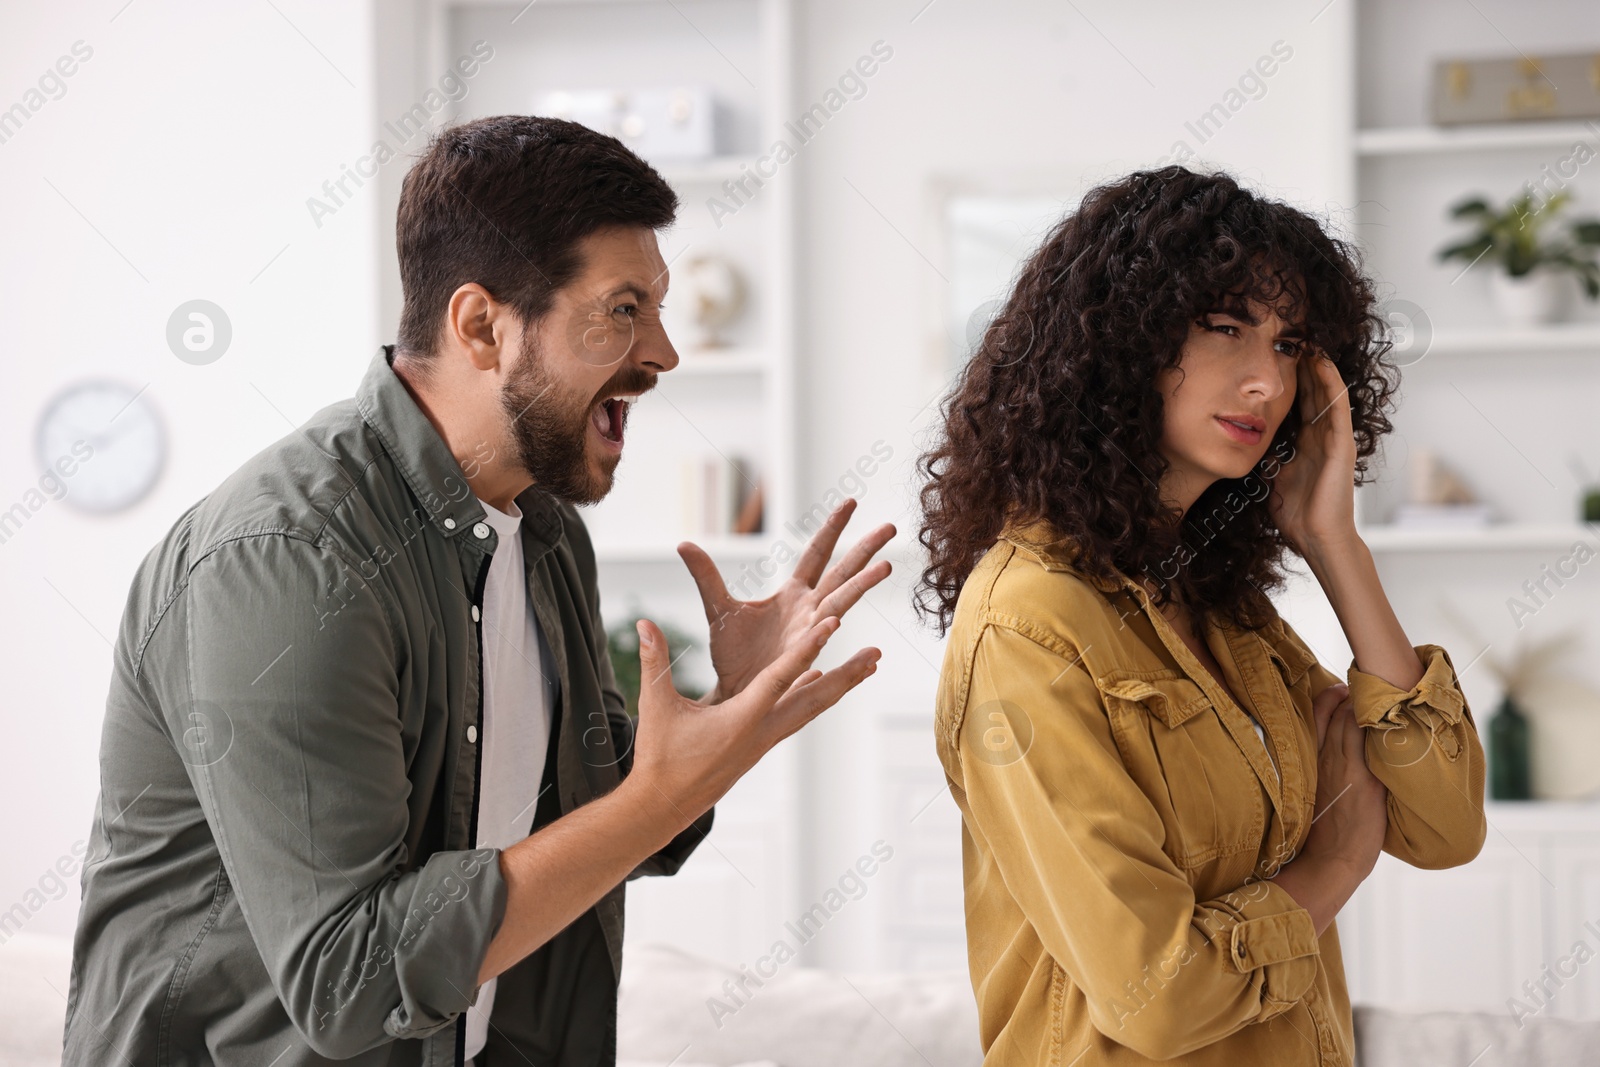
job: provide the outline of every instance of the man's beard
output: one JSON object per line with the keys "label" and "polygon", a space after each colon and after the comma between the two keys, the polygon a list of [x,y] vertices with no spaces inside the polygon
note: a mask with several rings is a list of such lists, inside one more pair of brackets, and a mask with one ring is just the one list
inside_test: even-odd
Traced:
{"label": "man's beard", "polygon": [[530,329],[525,333],[519,362],[500,393],[501,404],[510,422],[511,437],[522,465],[537,487],[563,501],[579,506],[597,503],[610,492],[621,454],[607,453],[599,459],[600,472],[593,471],[588,455],[588,439],[592,406],[602,397],[645,390],[654,386],[655,376],[626,362],[596,395],[576,398],[564,392],[551,373]]}

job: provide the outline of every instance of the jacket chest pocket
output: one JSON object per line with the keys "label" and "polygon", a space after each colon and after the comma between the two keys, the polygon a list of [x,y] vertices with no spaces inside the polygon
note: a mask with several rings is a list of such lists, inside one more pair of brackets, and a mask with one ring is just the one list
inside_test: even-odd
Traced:
{"label": "jacket chest pocket", "polygon": [[1162,849],[1181,868],[1192,871],[1223,858],[1243,854],[1253,857],[1260,848],[1265,829],[1266,802],[1260,782],[1200,686],[1177,670],[1161,669],[1149,671],[1115,671],[1097,679],[1115,740],[1127,771],[1156,808],[1168,833]]}

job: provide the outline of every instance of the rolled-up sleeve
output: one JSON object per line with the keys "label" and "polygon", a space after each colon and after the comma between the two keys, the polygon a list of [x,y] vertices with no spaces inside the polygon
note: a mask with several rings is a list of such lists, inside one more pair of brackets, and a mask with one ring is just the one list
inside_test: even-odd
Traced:
{"label": "rolled-up sleeve", "polygon": [[440,853],[407,870],[408,780],[399,709],[400,675],[416,666],[400,662],[392,624],[371,587],[361,590],[333,616],[316,609],[342,577],[339,561],[317,545],[269,534],[231,541],[199,563],[153,639],[167,643],[155,660],[166,665],[152,681],[167,728],[183,758],[253,941],[289,1018],[316,1052],[342,1059],[396,1038],[423,1037],[452,1023],[477,997],[477,970],[504,913],[506,892],[495,849]]}
{"label": "rolled-up sleeve", "polygon": [[[1357,723],[1366,731],[1365,744],[1368,766],[1388,789],[1388,826],[1383,850],[1419,868],[1436,869],[1466,864],[1479,854],[1487,832],[1484,811],[1485,757],[1473,718],[1446,650],[1435,644],[1413,646],[1424,675],[1408,690],[1399,689],[1382,678],[1359,670],[1352,659],[1347,678]],[[1322,671],[1324,686],[1338,679]]]}
{"label": "rolled-up sleeve", "polygon": [[[1122,763],[1099,688],[1069,649],[1050,648],[1008,627],[989,626],[973,652],[972,687],[954,745],[959,764],[958,801],[968,813],[969,830],[983,839],[1007,887],[1050,954],[1084,993],[1092,1023],[1107,1037],[1153,1059],[1166,1059],[1208,1045],[1248,1025],[1271,1019],[1299,1001],[1316,981],[1319,947],[1311,917],[1287,892],[1269,881],[1250,882],[1213,899],[1199,900],[1186,877],[1162,848],[1166,833],[1159,813]],[[1154,981],[1161,993],[1142,1000],[1130,992]]]}

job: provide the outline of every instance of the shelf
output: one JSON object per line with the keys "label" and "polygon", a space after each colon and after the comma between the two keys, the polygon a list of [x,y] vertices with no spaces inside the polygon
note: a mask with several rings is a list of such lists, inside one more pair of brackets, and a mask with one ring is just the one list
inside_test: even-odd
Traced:
{"label": "shelf", "polygon": [[1534,800],[1524,801],[1485,801],[1485,815],[1499,832],[1585,832],[1600,833],[1600,799],[1558,800]]}
{"label": "shelf", "polygon": [[1569,523],[1536,524],[1505,523],[1461,529],[1414,527],[1398,527],[1391,524],[1374,524],[1359,527],[1361,537],[1373,552],[1565,550],[1578,541],[1585,541],[1600,550],[1600,524]]}
{"label": "shelf", "polygon": [[688,536],[669,541],[614,542],[610,543],[597,542],[594,547],[597,561],[603,564],[669,564],[682,567],[683,563],[675,547],[684,540],[692,541],[705,550],[717,562],[753,562],[773,553],[775,546],[773,536],[765,534],[754,535]]}
{"label": "shelf", "polygon": [[1553,353],[1590,352],[1600,353],[1600,323],[1573,323],[1525,328],[1487,327],[1479,329],[1453,329],[1436,331],[1429,343],[1428,354],[1502,354],[1515,355]]}
{"label": "shelf", "polygon": [[1358,156],[1383,156],[1532,148],[1570,148],[1576,141],[1586,141],[1593,145],[1600,144],[1600,123],[1562,122],[1525,122],[1454,127],[1398,127],[1357,130],[1354,139],[1355,150]]}

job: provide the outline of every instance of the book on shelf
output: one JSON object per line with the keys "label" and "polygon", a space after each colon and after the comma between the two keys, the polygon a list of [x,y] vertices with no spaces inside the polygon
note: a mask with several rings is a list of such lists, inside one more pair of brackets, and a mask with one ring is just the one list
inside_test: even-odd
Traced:
{"label": "book on shelf", "polygon": [[752,464],[742,458],[730,459],[717,455],[684,460],[682,466],[683,525],[687,536],[720,537],[754,534],[762,531],[763,515],[763,495],[761,486]]}
{"label": "book on shelf", "polygon": [[1407,503],[1399,506],[1394,513],[1393,525],[1398,528],[1423,529],[1473,529],[1486,527],[1493,521],[1492,507],[1484,503],[1458,504],[1431,504]]}

